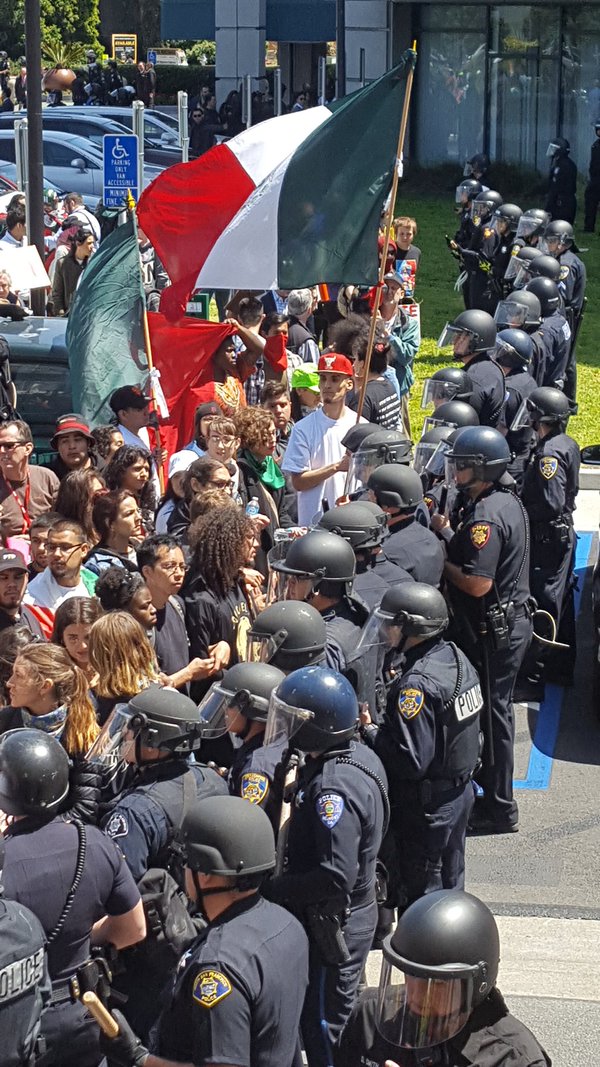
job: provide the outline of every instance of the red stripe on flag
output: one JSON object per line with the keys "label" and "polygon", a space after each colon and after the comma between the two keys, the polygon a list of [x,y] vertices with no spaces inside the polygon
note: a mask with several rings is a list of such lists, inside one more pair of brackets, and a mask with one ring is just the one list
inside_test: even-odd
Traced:
{"label": "red stripe on flag", "polygon": [[[172,282],[179,283],[178,290],[189,294],[195,286],[197,276],[213,244],[255,188],[254,183],[231,150],[225,145],[217,145],[198,159],[186,164],[177,164],[168,168],[142,193],[137,208],[138,225],[148,237],[163,263]],[[198,226],[199,216],[203,225]]]}

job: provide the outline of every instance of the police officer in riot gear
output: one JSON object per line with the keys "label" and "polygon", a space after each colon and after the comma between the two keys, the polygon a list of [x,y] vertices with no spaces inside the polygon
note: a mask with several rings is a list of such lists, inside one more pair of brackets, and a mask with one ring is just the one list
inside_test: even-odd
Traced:
{"label": "police officer in riot gear", "polygon": [[[559,286],[564,302],[565,312],[572,334],[571,346],[574,349],[585,306],[586,270],[584,263],[575,253],[573,228],[569,221],[559,218],[549,223],[544,232],[544,244],[547,252],[558,260],[561,270]],[[575,394],[568,377],[565,388],[570,399],[575,400]]]}
{"label": "police officer in riot gear", "polygon": [[327,635],[325,622],[321,614],[309,604],[296,601],[286,601],[272,604],[257,615],[248,633],[248,647],[247,658],[249,662],[267,663],[287,673],[312,663],[324,663]]}
{"label": "police officer in riot gear", "polygon": [[30,909],[41,923],[48,945],[48,969],[52,985],[51,1002],[43,1014],[40,1032],[46,1047],[35,1062],[43,1067],[97,1067],[103,1058],[98,1043],[98,1030],[77,998],[79,990],[96,989],[102,974],[101,966],[92,956],[92,945],[111,944],[120,949],[143,939],[146,929],[140,894],[117,846],[95,827],[63,819],[59,814],[67,799],[69,787],[69,761],[58,739],[37,729],[23,728],[6,732],[0,739],[0,811],[15,818],[5,833],[4,890],[6,897]]}
{"label": "police officer in riot gear", "polygon": [[492,311],[503,294],[505,286],[505,274],[515,246],[516,233],[522,212],[516,204],[504,203],[495,210],[492,217],[492,227],[498,235],[499,240],[492,259],[491,280],[490,284]]}
{"label": "police officer in riot gear", "polygon": [[266,739],[273,742],[283,735],[293,747],[307,754],[300,771],[287,840],[287,866],[283,874],[268,882],[263,891],[298,915],[308,931],[310,944],[310,980],[301,1022],[302,1033],[309,1067],[324,1067],[333,1063],[332,1055],[351,1010],[377,922],[375,867],[389,808],[385,772],[377,756],[356,740],[359,718],[358,699],[346,679],[328,668],[310,666],[290,674],[272,695]]}
{"label": "police officer in riot gear", "polygon": [[3,896],[2,880],[5,848],[4,839],[0,834],[0,975],[2,979],[0,990],[0,1044],[3,1067],[33,1067],[42,1011],[50,1000],[51,990],[45,946],[45,933],[37,917],[26,907]]}
{"label": "police officer in riot gear", "polygon": [[544,678],[564,684],[572,684],[576,651],[573,596],[573,575],[575,544],[573,517],[578,489],[580,453],[576,442],[565,432],[570,412],[569,399],[556,388],[535,388],[524,401],[515,419],[515,425],[525,424],[537,433],[537,442],[525,472],[521,497],[528,514],[531,528],[531,553],[530,576],[531,591],[540,609],[547,611],[554,618],[558,631],[563,620],[563,633],[558,635],[569,643],[570,650],[553,649],[551,658],[539,643],[533,643],[527,662],[527,676],[535,682]]}
{"label": "police officer in riot gear", "polygon": [[552,219],[564,219],[573,225],[577,208],[576,194],[577,184],[577,168],[575,162],[569,158],[570,144],[566,138],[557,137],[549,143],[546,155],[550,160],[549,188],[544,209],[550,214]]}
{"label": "police officer in riot gear", "polygon": [[488,427],[474,427],[459,430],[446,459],[448,480],[453,480],[466,499],[455,534],[450,536],[448,522],[438,515],[436,526],[447,540],[447,559],[444,570],[453,618],[453,636],[477,668],[481,679],[487,710],[483,723],[485,738],[482,767],[476,777],[485,794],[477,801],[473,821],[478,832],[499,833],[513,832],[517,828],[518,812],[513,796],[514,730],[512,699],[517,674],[530,642],[532,629],[529,608],[529,524],[526,511],[516,495],[499,485],[499,480],[506,471],[511,458],[509,446],[501,433]]}
{"label": "police officer in riot gear", "polygon": [[400,431],[379,429],[363,439],[350,460],[350,475],[362,484],[362,489],[353,494],[352,499],[361,499],[364,495],[364,488],[372,471],[381,466],[389,464],[400,464],[409,465],[412,457],[412,441]]}
{"label": "police officer in riot gear", "polygon": [[542,209],[536,208],[532,208],[524,211],[518,223],[516,235],[516,242],[531,247],[537,247],[547,225],[550,221],[550,217],[548,213]]}
{"label": "police officer in riot gear", "polygon": [[502,205],[502,196],[493,190],[484,190],[473,199],[471,210],[473,233],[469,246],[457,246],[456,250],[460,256],[461,264],[468,274],[466,303],[469,308],[479,308],[483,310],[492,310],[495,305],[490,283],[490,277],[493,259],[499,244],[499,236],[491,225],[493,212]]}
{"label": "police officer in riot gear", "polygon": [[445,367],[438,370],[431,376],[424,380],[421,401],[421,408],[426,408],[432,403],[435,409],[446,402],[454,400],[469,403],[473,388],[473,384],[468,374],[459,368]]}
{"label": "police officer in riot gear", "polygon": [[496,338],[496,326],[493,318],[485,311],[471,309],[460,314],[452,321],[446,324],[438,342],[440,349],[452,343],[456,360],[462,362],[473,384],[473,391],[469,402],[476,412],[482,425],[496,426],[498,421],[504,400],[504,378],[491,359],[490,354],[494,347]]}
{"label": "police officer in riot gear", "polygon": [[377,505],[366,499],[332,508],[319,519],[319,528],[328,530],[344,538],[352,547],[356,560],[356,569],[353,590],[370,609],[378,604],[388,588],[401,582],[414,580],[407,570],[395,564],[385,556],[382,547],[388,534],[386,513]]}
{"label": "police officer in riot gear", "polygon": [[483,153],[474,153],[465,163],[463,172],[463,176],[467,178],[472,177],[480,183],[486,180],[490,165],[489,157]]}
{"label": "police officer in riot gear", "polygon": [[466,828],[475,799],[471,778],[481,753],[479,714],[483,703],[478,675],[463,652],[443,638],[448,625],[448,609],[442,593],[430,586],[414,583],[388,590],[365,628],[364,643],[378,642],[404,656],[388,688],[386,714],[380,729],[373,729],[369,740],[385,766],[390,786],[391,812],[390,827],[395,843],[394,875],[398,875],[398,904],[409,904],[424,894],[442,888],[464,888],[464,859]]}
{"label": "police officer in riot gear", "polygon": [[269,664],[256,662],[241,662],[226,670],[220,680],[214,682],[199,707],[204,738],[220,737],[227,731],[242,743],[235,749],[227,780],[230,793],[263,807],[273,822],[278,817],[280,796],[274,796],[273,784],[277,765],[283,754],[273,746],[264,747],[264,736],[271,693],[285,677],[284,672]]}
{"label": "police officer in riot gear", "polygon": [[534,278],[540,277],[549,279],[557,284],[560,279],[560,266],[555,258],[549,255],[541,253],[533,258],[528,267],[527,272],[529,276],[525,284]]}
{"label": "police officer in riot gear", "polygon": [[443,572],[444,556],[442,547],[433,532],[416,520],[417,507],[423,503],[423,486],[419,474],[412,469],[397,464],[378,468],[371,475],[367,484],[373,499],[387,513],[390,535],[385,543],[384,552],[387,558],[406,571],[417,581],[439,586]]}
{"label": "police officer in riot gear", "polygon": [[404,1067],[457,1067],[468,1064],[490,1067],[509,1062],[516,1067],[550,1067],[550,1060],[531,1032],[510,1013],[496,984],[500,954],[498,929],[492,913],[480,899],[459,890],[439,890],[415,902],[401,917],[394,933],[384,941],[380,987],[365,989],[348,1022],[336,1060],[336,1067],[382,1067],[387,1060]]}
{"label": "police officer in riot gear", "polygon": [[[466,178],[456,187],[455,200],[455,210],[459,217],[458,227],[452,238],[446,236],[446,242],[451,253],[457,261],[461,262],[460,249],[469,247],[473,239],[474,233],[474,226],[471,211],[473,199],[484,190],[481,183],[473,178]],[[460,277],[459,282],[465,304],[468,308],[468,288],[466,284],[469,276],[463,271]]]}
{"label": "police officer in riot gear", "polygon": [[503,287],[505,296],[514,289],[521,289],[529,279],[529,267],[535,258],[543,254],[539,249],[526,246],[522,246],[515,243],[512,250],[511,256],[506,267],[503,282]]}
{"label": "police officer in riot gear", "polygon": [[457,428],[471,425],[479,425],[480,421],[476,411],[469,403],[459,400],[450,400],[438,406],[434,411],[433,415],[426,418],[424,424],[424,433],[441,425]]}
{"label": "police officer in riot gear", "polygon": [[[567,320],[560,307],[560,297],[558,285],[547,277],[539,276],[532,279],[527,285],[525,291],[533,294],[539,299],[542,322],[532,338],[535,344],[536,360],[532,372],[538,384],[563,389],[565,383],[568,365],[571,354],[571,331]],[[573,351],[573,364],[572,381],[576,384],[576,370]]]}
{"label": "police officer in riot gear", "polygon": [[[162,1012],[151,1037],[151,1062],[161,1067],[177,1063],[190,1064],[256,1062],[268,1067],[292,1067],[298,1051],[298,1027],[308,979],[308,940],[299,922],[285,910],[264,899],[259,890],[275,865],[275,845],[272,827],[264,812],[236,796],[199,799],[185,816],[179,842],[185,866],[186,891],[193,905],[202,911],[209,922],[205,932],[182,957],[170,991],[161,997]],[[111,1064],[133,1067],[146,1063],[149,1053],[118,1010],[113,1011],[121,1032],[115,1039],[102,1036],[102,1046]]]}
{"label": "police officer in riot gear", "polygon": [[588,182],[585,189],[584,200],[585,209],[584,232],[594,233],[595,229],[597,212],[600,201],[600,120],[594,123],[595,139],[591,147]]}
{"label": "police officer in riot gear", "polygon": [[529,459],[533,445],[533,436],[530,426],[514,431],[512,425],[523,400],[536,389],[537,383],[529,371],[533,353],[532,339],[525,331],[513,328],[500,331],[497,336],[494,358],[504,374],[507,381],[506,399],[498,429],[505,434],[512,456],[507,469],[520,487],[525,466]]}

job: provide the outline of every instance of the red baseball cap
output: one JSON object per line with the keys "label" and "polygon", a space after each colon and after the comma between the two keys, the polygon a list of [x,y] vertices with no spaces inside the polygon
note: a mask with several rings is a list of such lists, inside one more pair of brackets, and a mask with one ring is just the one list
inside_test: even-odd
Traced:
{"label": "red baseball cap", "polygon": [[318,367],[318,372],[337,373],[352,377],[354,373],[353,364],[345,355],[339,353],[331,352],[322,355],[319,360]]}
{"label": "red baseball cap", "polygon": [[56,442],[58,437],[64,434],[74,433],[78,433],[84,436],[91,441],[93,440],[89,427],[80,414],[70,413],[59,418],[57,421],[54,435],[51,441],[52,448],[56,448]]}

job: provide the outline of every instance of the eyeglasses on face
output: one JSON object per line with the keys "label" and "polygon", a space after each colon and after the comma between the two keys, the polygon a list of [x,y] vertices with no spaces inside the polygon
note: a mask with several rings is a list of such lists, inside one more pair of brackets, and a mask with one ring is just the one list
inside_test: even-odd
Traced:
{"label": "eyeglasses on face", "polygon": [[0,452],[12,452],[16,448],[27,443],[21,440],[16,440],[18,441],[0,442]]}

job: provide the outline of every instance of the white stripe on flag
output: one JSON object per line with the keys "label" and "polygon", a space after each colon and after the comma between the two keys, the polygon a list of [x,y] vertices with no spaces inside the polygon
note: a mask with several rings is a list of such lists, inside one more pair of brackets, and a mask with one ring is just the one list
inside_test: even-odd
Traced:
{"label": "white stripe on flag", "polygon": [[226,146],[235,156],[257,186],[316,129],[331,116],[332,112],[325,106],[317,106],[305,110],[269,119],[252,127],[226,142]]}

